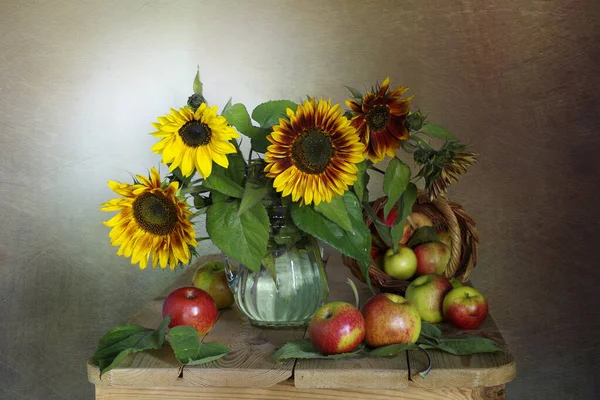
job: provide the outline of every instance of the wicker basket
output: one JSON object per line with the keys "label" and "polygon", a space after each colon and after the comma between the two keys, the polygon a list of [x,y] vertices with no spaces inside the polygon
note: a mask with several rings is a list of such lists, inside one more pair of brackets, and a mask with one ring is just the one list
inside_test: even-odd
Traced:
{"label": "wicker basket", "polygon": [[[436,230],[449,231],[451,239],[451,257],[445,271],[445,277],[453,277],[462,281],[466,281],[477,264],[477,254],[479,237],[474,220],[468,215],[460,205],[442,197],[431,202],[426,199],[425,195],[420,193],[413,207],[413,212],[420,212],[430,217]],[[385,292],[403,293],[410,282],[392,278],[374,264],[369,267],[369,274],[373,286]],[[344,264],[350,269],[354,276],[364,282],[358,262],[350,257],[342,256]],[[376,213],[384,208],[387,198],[381,197],[370,204]],[[364,218],[368,226],[374,231],[373,222],[365,211]]]}

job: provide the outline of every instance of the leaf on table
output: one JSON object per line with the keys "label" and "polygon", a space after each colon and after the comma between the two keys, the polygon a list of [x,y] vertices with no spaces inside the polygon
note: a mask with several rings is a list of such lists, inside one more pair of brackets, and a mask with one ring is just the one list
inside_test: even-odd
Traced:
{"label": "leaf on table", "polygon": [[421,325],[421,329],[420,336],[422,337],[426,337],[437,340],[441,338],[442,334],[441,330],[439,328],[432,324],[425,321],[422,321]]}
{"label": "leaf on table", "polygon": [[418,345],[414,343],[403,343],[399,344],[394,344],[380,347],[365,351],[365,354],[370,356],[379,357],[394,356],[404,351],[410,350],[414,350],[418,349]]}
{"label": "leaf on table", "polygon": [[171,329],[169,333],[169,342],[174,351],[176,357],[182,364],[189,365],[197,365],[202,364],[219,359],[230,352],[230,348],[225,345],[216,342],[206,343],[202,343],[201,338],[197,330],[190,326],[178,326]]}
{"label": "leaf on table", "polygon": [[101,338],[96,351],[92,358],[99,366],[101,375],[116,367],[125,359],[127,355],[146,350],[157,349],[162,348],[164,341],[164,332],[170,321],[170,316],[166,316],[157,330],[151,329],[136,325],[131,324],[118,326],[113,328]]}
{"label": "leaf on table", "polygon": [[498,347],[496,343],[489,339],[472,335],[466,335],[458,337],[443,337],[435,344],[429,344],[434,348],[455,355],[468,355],[482,353],[504,352],[504,350]]}
{"label": "leaf on table", "polygon": [[408,247],[413,248],[425,243],[436,242],[442,242],[436,231],[434,227],[428,226],[423,227],[419,228],[415,231],[413,235],[407,244]]}
{"label": "leaf on table", "polygon": [[281,360],[298,358],[303,359],[336,359],[360,356],[364,348],[364,344],[360,344],[354,351],[350,352],[332,355],[326,355],[322,354],[314,347],[309,339],[303,339],[297,341],[289,342],[275,351],[272,358],[276,361],[281,361]]}

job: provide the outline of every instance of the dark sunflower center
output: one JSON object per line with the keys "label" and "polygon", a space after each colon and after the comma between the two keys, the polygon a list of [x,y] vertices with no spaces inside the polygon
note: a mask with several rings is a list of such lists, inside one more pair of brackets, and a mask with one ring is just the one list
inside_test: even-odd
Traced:
{"label": "dark sunflower center", "polygon": [[329,137],[321,130],[316,128],[314,129],[306,130],[297,138],[292,146],[292,158],[297,168],[302,171],[311,174],[318,174],[324,172],[332,159],[334,152],[333,146]]}
{"label": "dark sunflower center", "polygon": [[143,193],[133,201],[133,210],[134,218],[141,228],[150,233],[157,235],[168,235],[175,229],[177,222],[177,209],[174,203],[162,194],[152,193]]}
{"label": "dark sunflower center", "polygon": [[368,124],[372,131],[377,132],[383,130],[386,126],[388,122],[390,114],[390,111],[388,107],[384,105],[379,105],[370,110],[367,114],[366,119]]}
{"label": "dark sunflower center", "polygon": [[211,129],[205,124],[201,122],[196,120],[192,120],[183,125],[179,130],[179,134],[186,145],[192,147],[196,147],[208,144],[210,142],[211,134]]}

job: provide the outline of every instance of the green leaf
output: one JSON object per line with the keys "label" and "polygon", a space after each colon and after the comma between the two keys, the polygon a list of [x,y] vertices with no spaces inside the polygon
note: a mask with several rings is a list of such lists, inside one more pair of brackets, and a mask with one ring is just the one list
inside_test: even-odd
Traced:
{"label": "green leaf", "polygon": [[358,167],[357,179],[354,183],[353,187],[356,194],[358,198],[361,203],[367,201],[368,201],[368,193],[367,186],[370,178],[367,172],[367,162],[366,160],[362,162],[355,165]]}
{"label": "green leaf", "polygon": [[193,194],[194,206],[196,209],[200,209],[205,207],[209,204],[208,199],[198,194]]}
{"label": "green leaf", "polygon": [[193,90],[195,94],[202,95],[203,93],[203,86],[200,79],[199,68],[199,66],[193,84]]}
{"label": "green leaf", "polygon": [[387,218],[390,211],[398,201],[403,193],[405,191],[410,179],[410,169],[407,165],[397,158],[393,158],[389,163],[384,176],[384,185],[383,189],[388,198],[384,208],[384,218]]}
{"label": "green leaf", "polygon": [[235,127],[238,131],[247,136],[251,138],[256,138],[260,136],[264,136],[264,134],[260,128],[253,126],[251,121],[250,116],[245,106],[241,103],[237,103],[227,108],[229,109],[223,111],[222,116],[226,118],[229,124]]}
{"label": "green leaf", "polygon": [[247,182],[245,186],[241,202],[240,207],[237,214],[240,215],[261,201],[264,197],[269,191],[269,187],[267,186],[251,182]]}
{"label": "green leaf", "polygon": [[309,206],[300,206],[296,203],[292,204],[291,212],[294,223],[303,231],[327,243],[342,253],[352,258],[371,264],[370,254],[371,240],[370,231],[363,220],[361,208],[355,196],[348,190],[344,195],[344,200],[352,226],[352,231],[347,231],[315,211]]}
{"label": "green leaf", "polygon": [[324,355],[318,352],[318,350],[314,347],[309,339],[303,339],[297,341],[289,342],[274,352],[272,357],[274,361],[279,361],[287,359],[295,359],[299,358],[304,359],[336,359],[360,356],[363,349],[363,344],[359,345],[354,351],[350,352],[332,355]]}
{"label": "green leaf", "polygon": [[270,253],[262,259],[261,263],[268,271],[274,282],[276,282],[276,262],[275,255],[271,253]]}
{"label": "green leaf", "polygon": [[441,330],[434,325],[425,321],[422,321],[421,325],[421,329],[420,336],[423,337],[427,337],[436,340],[440,339],[442,334]]}
{"label": "green leaf", "polygon": [[227,255],[233,258],[255,272],[259,272],[261,263],[266,251],[269,234],[269,219],[265,208],[260,202],[242,214],[238,215],[240,204],[239,199],[232,202],[222,202],[213,204],[207,211],[206,224],[207,231],[216,246]]}
{"label": "green leaf", "polygon": [[232,106],[232,99],[230,96],[230,98],[224,107],[221,113],[221,117],[222,116],[228,112]]}
{"label": "green leaf", "polygon": [[403,235],[404,229],[404,223],[408,215],[412,212],[412,208],[417,196],[417,188],[413,183],[409,183],[406,188],[406,189],[402,195],[398,204],[398,215],[391,229],[392,243],[395,252],[396,251],[398,244]]}
{"label": "green leaf", "polygon": [[224,171],[225,175],[229,177],[231,180],[241,186],[245,178],[246,164],[243,158],[240,154],[236,153],[232,153],[227,155],[229,163],[228,167]]}
{"label": "green leaf", "polygon": [[230,348],[222,344],[214,342],[208,343],[202,343],[201,338],[197,330],[190,326],[176,326],[169,331],[169,342],[174,351],[176,357],[182,364],[189,365],[197,365],[206,363],[220,358],[230,352]]}
{"label": "green leaf", "polygon": [[243,188],[237,183],[230,178],[227,174],[225,169],[215,164],[213,166],[213,170],[210,176],[204,180],[203,185],[205,187],[214,190],[231,197],[241,198],[243,194]]}
{"label": "green leaf", "polygon": [[268,140],[267,137],[272,131],[267,129],[264,129],[260,128],[260,132],[262,132],[263,136],[259,137],[252,138],[251,141],[251,146],[254,151],[258,153],[266,153],[267,149],[271,144]]}
{"label": "green leaf", "polygon": [[416,230],[410,240],[407,244],[408,247],[413,248],[425,243],[434,242],[441,242],[441,240],[436,232],[435,228],[429,226],[425,226]]}
{"label": "green leaf", "polygon": [[477,336],[469,335],[463,335],[465,336],[446,338],[442,338],[435,344],[430,344],[433,348],[456,355],[468,355],[482,353],[486,353],[503,352],[503,349],[497,346],[496,343],[489,339]]}
{"label": "green leaf", "polygon": [[394,356],[404,351],[410,350],[414,350],[418,349],[418,345],[414,343],[404,343],[400,344],[394,344],[381,347],[370,350],[366,352],[369,356],[380,357]]}
{"label": "green leaf", "polygon": [[379,235],[384,242],[387,247],[392,247],[392,237],[390,227],[383,223],[376,214],[368,202],[363,202],[363,208],[366,210],[374,224]]}
{"label": "green leaf", "polygon": [[448,140],[456,140],[452,134],[447,131],[441,126],[437,124],[429,122],[422,126],[419,132],[423,133],[432,138],[436,138]]}
{"label": "green leaf", "polygon": [[259,105],[252,111],[252,119],[258,123],[263,128],[268,128],[279,123],[279,118],[286,118],[287,116],[286,110],[289,108],[295,112],[297,108],[297,104],[288,100],[278,100],[274,101],[270,101]]}
{"label": "green leaf", "polygon": [[353,87],[345,86],[350,92],[355,99],[359,99],[362,100],[363,96],[361,92]]}
{"label": "green leaf", "polygon": [[345,230],[351,232],[352,230],[352,225],[345,204],[344,197],[334,197],[330,203],[324,202],[324,201],[315,206],[315,210],[337,224]]}
{"label": "green leaf", "polygon": [[113,328],[102,337],[93,356],[93,360],[98,362],[101,375],[116,367],[125,359],[127,355],[146,350],[162,348],[164,341],[164,331],[170,321],[170,317],[166,316],[157,330],[150,329],[137,325],[120,325]]}

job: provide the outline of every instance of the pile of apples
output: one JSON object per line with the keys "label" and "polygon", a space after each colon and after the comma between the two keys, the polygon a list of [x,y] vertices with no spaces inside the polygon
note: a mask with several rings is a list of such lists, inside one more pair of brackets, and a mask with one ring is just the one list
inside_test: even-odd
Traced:
{"label": "pile of apples", "polygon": [[[417,229],[428,226],[433,227],[432,220],[423,213],[413,212],[407,218],[398,251],[385,248],[376,233],[372,234],[373,242],[371,255],[375,264],[393,278],[410,281],[404,297],[399,295],[388,293],[379,293],[370,298],[360,310],[347,302],[333,302],[325,305],[316,312],[309,325],[309,333],[312,344],[320,352],[328,355],[349,352],[355,349],[362,342],[371,347],[379,347],[392,344],[415,343],[420,335],[422,321],[433,323],[448,322],[461,329],[476,329],[482,324],[488,313],[488,302],[476,289],[464,285],[454,278],[448,279],[443,275],[450,258],[450,235],[446,232],[437,232],[442,242],[431,242],[419,244],[412,249],[407,244]],[[387,218],[383,218],[383,212],[379,213],[380,220],[391,227],[397,216],[397,210],[392,209]]]}

